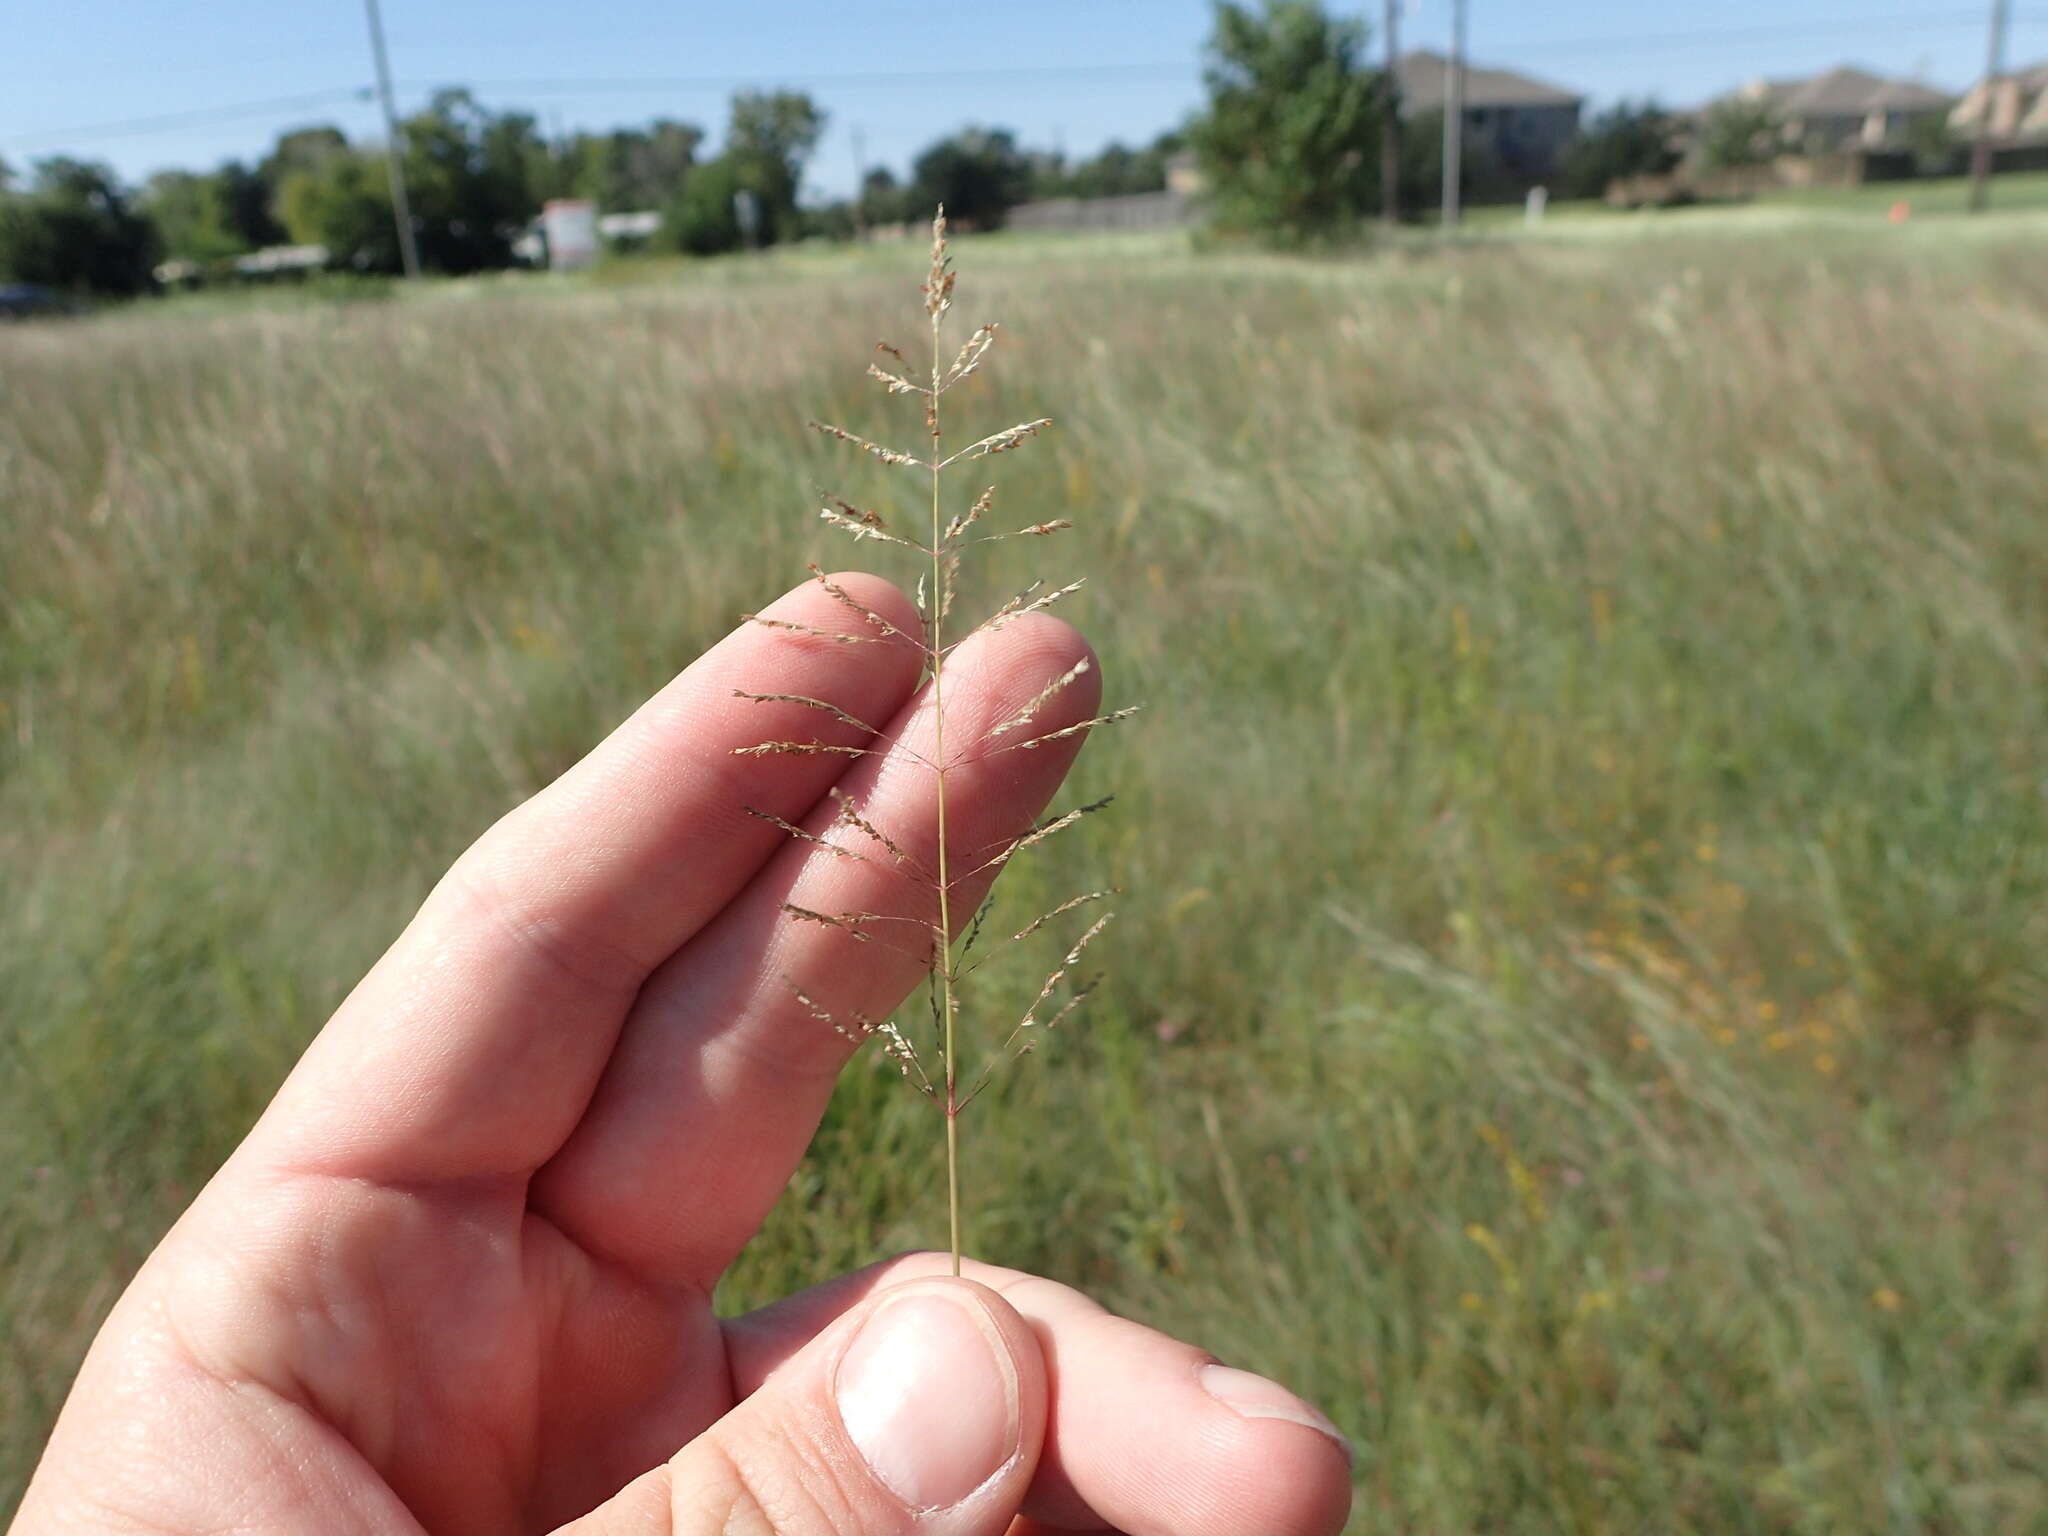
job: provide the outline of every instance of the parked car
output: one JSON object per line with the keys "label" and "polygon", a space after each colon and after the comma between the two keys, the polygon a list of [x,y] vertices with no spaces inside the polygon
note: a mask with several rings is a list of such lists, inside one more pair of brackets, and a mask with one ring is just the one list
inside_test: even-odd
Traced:
{"label": "parked car", "polygon": [[62,294],[37,284],[0,284],[0,322],[73,313],[75,304]]}

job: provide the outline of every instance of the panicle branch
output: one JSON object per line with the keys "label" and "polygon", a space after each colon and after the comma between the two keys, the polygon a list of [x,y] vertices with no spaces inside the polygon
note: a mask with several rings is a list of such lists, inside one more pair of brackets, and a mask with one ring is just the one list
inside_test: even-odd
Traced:
{"label": "panicle branch", "polygon": [[1084,658],[1067,671],[1049,682],[1036,696],[1014,715],[991,727],[987,734],[989,738],[998,737],[1029,723],[1041,709],[1056,695],[1091,670],[1091,662]]}
{"label": "panicle branch", "polygon": [[802,634],[839,644],[879,643],[885,636],[843,632],[803,623],[777,619],[754,613],[742,614],[740,621]]}
{"label": "panicle branch", "polygon": [[998,328],[997,324],[989,323],[979,328],[961,348],[940,387],[949,388],[978,370],[994,341]]}
{"label": "panicle branch", "polygon": [[813,429],[823,434],[848,443],[878,458],[885,464],[919,466],[929,469],[933,467],[931,463],[915,455],[882,446],[835,425],[812,420],[807,424]]}
{"label": "panicle branch", "polygon": [[833,843],[794,824],[779,815],[750,806],[744,806],[747,814],[775,826],[792,838],[823,849],[837,858],[865,862],[864,856],[852,849]]}
{"label": "panicle branch", "polygon": [[957,878],[963,881],[1004,865],[1017,853],[1036,845],[1077,823],[1085,817],[1105,809],[1115,799],[1112,794],[1092,803],[1080,806],[1041,822],[1029,831],[1009,841],[993,856]]}
{"label": "panicle branch", "polygon": [[922,553],[929,553],[926,547],[887,531],[878,513],[863,512],[835,499],[835,504],[820,509],[820,517],[831,525],[849,533],[858,542],[863,539],[872,539],[901,546]]}
{"label": "panicle branch", "polygon": [[967,512],[952,519],[947,526],[944,536],[948,543],[957,538],[982,517],[992,506],[995,495],[995,487],[991,485],[976,499]]}
{"label": "panicle branch", "polygon": [[868,375],[882,382],[891,394],[912,394],[927,395],[931,392],[928,387],[915,384],[870,362],[867,370]]}
{"label": "panicle branch", "polygon": [[[766,703],[772,702],[789,703],[823,712],[872,736],[879,734],[873,727],[839,707],[826,701],[809,696],[783,693],[756,693],[734,688],[733,696],[751,701]],[[749,749],[734,749],[743,753]]]}
{"label": "panicle branch", "polygon": [[1043,582],[1034,582],[1021,593],[1009,600],[980,626],[983,632],[993,633],[1029,614],[1042,611],[1078,592],[1086,583],[1085,577],[1064,586],[1033,596],[1043,586]]}
{"label": "panicle branch", "polygon": [[924,865],[903,849],[898,843],[863,814],[852,797],[834,785],[829,793],[838,807],[837,821],[862,833],[888,852],[893,862],[927,878],[929,874]]}
{"label": "panicle branch", "polygon": [[898,636],[908,639],[916,639],[918,644],[922,645],[921,637],[913,637],[878,612],[857,600],[841,586],[835,583],[814,563],[807,567],[813,577],[828,594],[879,630],[883,636]]}
{"label": "panicle branch", "polygon": [[1089,731],[1096,727],[1118,723],[1135,715],[1144,706],[1129,706],[1012,744],[1000,750],[1032,750],[1043,745]]}
{"label": "panicle branch", "polygon": [[958,451],[941,461],[936,467],[942,469],[964,459],[989,456],[1014,449],[1052,424],[1052,418],[1041,418],[1010,427],[982,439]]}

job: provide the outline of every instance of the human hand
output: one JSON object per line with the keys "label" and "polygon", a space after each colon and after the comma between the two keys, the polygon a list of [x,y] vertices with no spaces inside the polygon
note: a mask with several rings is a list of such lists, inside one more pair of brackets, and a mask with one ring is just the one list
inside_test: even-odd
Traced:
{"label": "human hand", "polygon": [[[1318,1536],[1341,1527],[1350,1496],[1336,1431],[1281,1389],[1122,1318],[1053,1282],[979,1264],[957,1281],[933,1255],[887,1263],[734,1321],[713,1316],[711,1290],[789,1180],[852,1047],[795,1000],[797,986],[839,1017],[884,1017],[922,974],[915,956],[785,916],[781,906],[922,914],[907,883],[793,840],[743,806],[802,823],[836,781],[914,854],[932,848],[929,717],[912,648],[848,644],[747,624],[700,659],[555,784],[504,818],[461,858],[321,1033],[254,1129],[144,1266],[94,1342],[13,1529],[22,1536],[79,1531],[532,1531],[865,1536],[1111,1530],[1142,1536]],[[1067,626],[1037,615],[967,643],[947,665],[949,732],[1003,720],[1086,651]],[[1079,737],[948,769],[949,845],[997,846],[1036,816],[1069,766]],[[861,746],[865,733],[797,705],[736,699],[734,689],[811,696],[885,728],[872,755],[733,757],[732,749],[779,736]],[[862,622],[813,583],[781,599],[768,615],[823,630],[858,633]],[[917,623],[904,595],[874,577],[835,580],[906,631]],[[1050,732],[1095,713],[1092,672],[1047,705],[1037,728]]]}

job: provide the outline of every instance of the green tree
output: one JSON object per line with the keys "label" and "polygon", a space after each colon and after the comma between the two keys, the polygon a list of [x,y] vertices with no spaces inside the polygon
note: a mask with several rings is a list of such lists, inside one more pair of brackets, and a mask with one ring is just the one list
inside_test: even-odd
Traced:
{"label": "green tree", "polygon": [[738,249],[746,238],[735,206],[742,192],[754,200],[760,222],[753,238],[764,244],[798,237],[805,225],[796,201],[803,169],[824,127],[825,115],[807,95],[791,92],[736,94],[721,154],[688,170],[678,191],[663,203],[665,244],[700,256]]}
{"label": "green tree", "polygon": [[464,89],[437,91],[426,109],[402,123],[407,190],[422,267],[455,275],[509,264],[511,241],[539,208],[535,171],[545,168],[545,152],[530,117],[520,114],[493,114]]}
{"label": "green tree", "polygon": [[887,167],[875,167],[865,173],[858,196],[863,219],[869,226],[901,223],[910,218],[910,206],[907,191]]}
{"label": "green tree", "polygon": [[1048,195],[1063,195],[1087,198],[1137,195],[1165,189],[1168,162],[1185,147],[1185,137],[1179,130],[1168,130],[1145,146],[1134,148],[1113,141],[1094,156],[1067,168],[1057,192]]}
{"label": "green tree", "polygon": [[795,237],[799,224],[797,196],[804,167],[825,127],[826,116],[807,94],[794,92],[741,92],[733,100],[724,154],[739,179],[739,186],[752,192],[760,202],[764,244]]}
{"label": "green tree", "polygon": [[622,210],[644,210],[658,208],[678,192],[694,166],[705,134],[696,125],[669,120],[657,120],[644,130],[627,130],[614,137],[621,140],[620,174],[612,191],[613,203],[603,205]]}
{"label": "green tree", "polygon": [[271,151],[258,165],[257,174],[274,192],[294,172],[320,170],[329,159],[350,154],[350,145],[341,130],[330,125],[317,125],[287,131],[279,135]]}
{"label": "green tree", "polygon": [[227,161],[210,174],[167,170],[150,177],[138,202],[159,227],[167,254],[176,258],[204,263],[280,242],[285,233],[271,213],[272,190],[258,173],[237,161]]}
{"label": "green tree", "polygon": [[152,220],[133,208],[109,167],[60,157],[39,162],[27,191],[0,196],[0,277],[72,292],[121,296],[144,292],[153,286],[153,269],[161,253],[160,238]]}
{"label": "green tree", "polygon": [[1775,113],[1762,101],[1731,99],[1716,103],[1708,109],[1700,125],[1698,153],[1701,164],[1709,169],[1723,169],[1766,163],[1775,157],[1782,143],[1781,126]]}
{"label": "green tree", "polygon": [[735,207],[735,198],[745,183],[740,167],[730,155],[721,155],[696,167],[664,212],[664,237],[670,246],[693,255],[711,255],[736,250],[742,243],[742,232]]}
{"label": "green tree", "polygon": [[272,211],[273,191],[258,169],[231,159],[223,163],[215,173],[220,199],[228,225],[245,249],[256,249],[283,242],[285,232]]}
{"label": "green tree", "polygon": [[1364,62],[1368,28],[1357,18],[1331,16],[1317,0],[1267,0],[1257,13],[1233,0],[1218,0],[1205,73],[1208,109],[1191,127],[1190,139],[1202,162],[1219,225],[1292,241],[1346,230],[1377,207],[1377,138],[1384,80]]}
{"label": "green tree", "polygon": [[1009,208],[1029,197],[1032,167],[1008,129],[969,128],[929,145],[914,161],[908,203],[921,218],[940,205],[965,227],[987,229],[999,226]]}
{"label": "green tree", "polygon": [[1673,169],[1680,157],[1672,142],[1678,127],[1672,116],[1653,101],[1637,103],[1623,100],[1593,118],[1565,155],[1561,168],[1563,192],[1572,197],[1600,197],[1612,181],[1639,175],[1660,175]]}
{"label": "green tree", "polygon": [[564,168],[556,195],[571,195],[591,200],[606,212],[636,211],[662,208],[674,200],[693,166],[703,138],[702,129],[690,124],[660,118],[645,128],[623,128],[604,133],[577,133],[563,148]]}
{"label": "green tree", "polygon": [[145,184],[137,203],[157,225],[166,254],[177,259],[206,262],[246,250],[233,226],[218,181],[211,174],[171,170],[155,173]]}
{"label": "green tree", "polygon": [[293,242],[326,246],[333,264],[361,271],[394,272],[400,270],[400,256],[382,155],[352,150],[323,158],[317,166],[303,166],[286,174],[277,192],[278,215]]}
{"label": "green tree", "polygon": [[[407,189],[420,261],[427,270],[457,274],[510,264],[512,242],[556,184],[560,169],[530,114],[492,112],[465,90],[444,90],[401,126]],[[265,175],[275,178],[277,214],[295,241],[326,245],[335,263],[360,270],[397,271],[399,266],[398,242],[391,212],[385,156],[380,149],[350,147],[334,129],[311,129],[284,136],[265,164]]]}

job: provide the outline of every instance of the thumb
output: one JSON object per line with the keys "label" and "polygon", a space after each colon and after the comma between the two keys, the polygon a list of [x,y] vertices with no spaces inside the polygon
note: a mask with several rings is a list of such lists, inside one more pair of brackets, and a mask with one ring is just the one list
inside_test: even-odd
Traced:
{"label": "thumb", "polygon": [[887,1536],[1002,1536],[1018,1511],[1039,1459],[1047,1410],[1046,1370],[1036,1338],[1020,1316],[994,1292],[974,1282],[952,1278],[915,1281],[879,1292],[828,1328],[775,1372],[761,1388],[668,1461],[565,1530],[588,1536]]}

